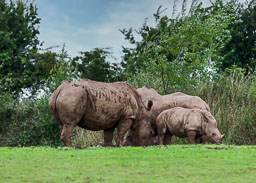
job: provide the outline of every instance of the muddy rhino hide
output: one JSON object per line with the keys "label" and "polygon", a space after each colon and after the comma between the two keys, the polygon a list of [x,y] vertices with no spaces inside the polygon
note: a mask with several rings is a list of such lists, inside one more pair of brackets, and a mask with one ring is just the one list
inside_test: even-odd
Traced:
{"label": "muddy rhino hide", "polygon": [[147,109],[143,105],[140,95],[128,84],[124,82],[107,83],[94,81],[86,79],[87,80],[75,81],[77,82],[69,81],[65,82],[58,87],[51,96],[49,102],[50,110],[55,120],[59,127],[61,134],[61,138],[66,146],[71,146],[71,137],[74,127],[77,125],[85,129],[94,131],[103,130],[107,132],[105,136],[107,140],[112,142],[113,133],[115,128],[117,128],[116,142],[119,147],[123,145],[124,136],[131,126],[138,121],[144,120],[143,116],[147,113]]}

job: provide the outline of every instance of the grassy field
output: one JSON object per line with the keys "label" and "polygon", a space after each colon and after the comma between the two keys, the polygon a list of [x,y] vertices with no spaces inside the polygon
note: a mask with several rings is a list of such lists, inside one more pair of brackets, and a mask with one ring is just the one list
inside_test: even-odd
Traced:
{"label": "grassy field", "polygon": [[127,182],[173,182],[178,183],[185,182],[196,183],[201,182],[205,183],[209,182],[213,183],[232,182],[256,182],[256,146],[238,146],[190,145],[172,145],[167,147],[149,147],[145,148],[139,147],[111,148],[93,147],[84,149],[40,147],[18,148],[0,148],[0,182],[62,182]]}

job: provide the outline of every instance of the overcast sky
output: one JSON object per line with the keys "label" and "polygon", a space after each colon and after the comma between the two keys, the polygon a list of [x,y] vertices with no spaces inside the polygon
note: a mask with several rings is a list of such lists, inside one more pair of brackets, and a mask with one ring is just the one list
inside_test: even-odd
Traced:
{"label": "overcast sky", "polygon": [[[62,46],[65,42],[66,49],[71,56],[77,56],[79,51],[89,51],[95,48],[111,47],[115,57],[117,57],[117,62],[121,61],[122,50],[121,45],[129,46],[128,41],[124,40],[124,36],[119,31],[119,29],[127,28],[127,29],[131,27],[137,29],[141,27],[144,22],[145,18],[148,18],[148,22],[152,25],[154,21],[153,15],[161,4],[167,10],[164,14],[172,15],[173,0],[36,0],[35,3],[38,8],[39,18],[41,18],[40,28],[39,29],[40,33],[39,37],[40,41],[44,41],[44,48],[58,45]],[[204,5],[209,5],[209,0],[203,0]],[[177,10],[181,9],[180,5],[177,5]],[[179,4],[183,1],[182,0],[178,0]]]}

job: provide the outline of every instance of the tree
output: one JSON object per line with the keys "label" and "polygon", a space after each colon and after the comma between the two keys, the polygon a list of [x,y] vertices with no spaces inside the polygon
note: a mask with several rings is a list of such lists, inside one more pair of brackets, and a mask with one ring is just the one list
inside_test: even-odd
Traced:
{"label": "tree", "polygon": [[[42,86],[43,88],[46,92],[50,91],[50,93],[57,89],[57,88],[63,81],[76,79],[80,78],[78,77],[74,67],[72,58],[68,56],[68,54],[66,50],[65,49],[65,43],[59,53],[49,52],[47,52],[43,53],[42,62],[37,62],[36,65],[39,68],[41,66],[45,72],[49,71],[49,73],[45,73],[46,82],[44,82]],[[46,57],[43,57],[48,55],[52,57],[50,58],[44,58]],[[46,60],[49,60],[50,62],[45,63]]]}
{"label": "tree", "polygon": [[219,54],[220,50],[225,46],[230,39],[230,35],[228,27],[231,22],[236,21],[235,13],[229,6],[229,2],[225,8],[221,8],[222,1],[218,0],[209,7],[204,8],[200,2],[194,0],[188,12],[187,9],[187,1],[183,0],[183,4],[181,14],[175,18],[171,18],[161,15],[163,11],[160,6],[158,10],[154,15],[156,22],[155,27],[149,27],[146,22],[137,33],[141,36],[142,40],[136,42],[132,29],[126,30],[120,30],[135,48],[123,48],[124,55],[122,65],[128,78],[145,80],[145,78],[150,78],[147,84],[157,88],[163,88],[162,93],[166,93],[169,86],[176,87],[179,89],[194,86],[198,80],[210,80],[212,74],[216,69],[216,64],[222,61],[222,58]]}
{"label": "tree", "polygon": [[256,1],[252,0],[247,4],[245,4],[245,7],[240,4],[238,4],[233,8],[236,12],[237,16],[239,17],[240,21],[232,22],[229,27],[232,37],[229,43],[225,47],[222,52],[224,59],[219,65],[220,70],[224,72],[227,68],[231,68],[234,65],[241,68],[245,69],[246,73],[250,71],[255,71],[256,63],[256,6]]}
{"label": "tree", "polygon": [[38,15],[36,6],[32,3],[24,2],[20,0],[12,1],[0,0],[0,91],[6,91],[11,92],[17,95],[22,91],[22,88],[28,88],[32,86],[38,79],[32,75],[35,70],[35,65],[31,59],[31,55],[37,52],[37,46],[39,45],[39,41],[37,36],[39,33],[37,25],[40,23],[40,19],[36,16]]}
{"label": "tree", "polygon": [[99,48],[96,48],[91,51],[87,51],[81,52],[81,56],[78,56],[73,59],[73,64],[72,64],[77,71],[80,78],[86,78],[91,79],[97,81],[107,82],[111,82],[119,80],[123,80],[122,75],[122,71],[118,64],[110,64],[106,59],[111,56],[111,54],[107,48],[103,49]]}

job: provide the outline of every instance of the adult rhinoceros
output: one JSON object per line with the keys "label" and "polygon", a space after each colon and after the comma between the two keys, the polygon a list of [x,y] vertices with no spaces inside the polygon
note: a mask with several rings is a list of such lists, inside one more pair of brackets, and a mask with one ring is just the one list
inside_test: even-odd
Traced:
{"label": "adult rhinoceros", "polygon": [[132,127],[135,131],[135,136],[139,139],[139,134],[136,133],[136,127],[140,125],[139,123],[149,119],[147,115],[148,111],[152,105],[152,103],[146,108],[143,104],[140,96],[135,89],[134,89],[128,84],[124,82],[106,83],[93,81],[88,79],[74,82],[72,81],[67,81],[63,83],[54,91],[49,100],[50,110],[59,127],[61,134],[61,139],[66,146],[72,146],[71,141],[71,137],[74,127],[77,125],[85,129],[96,131],[101,130],[105,130],[108,143],[112,142],[113,132],[117,126],[117,135],[116,142],[118,146],[122,146],[125,134]]}

